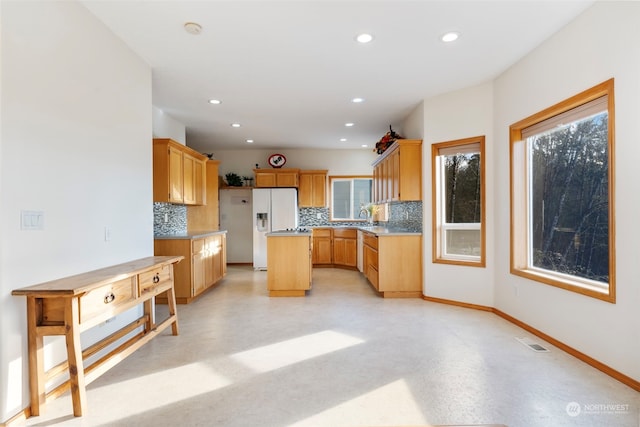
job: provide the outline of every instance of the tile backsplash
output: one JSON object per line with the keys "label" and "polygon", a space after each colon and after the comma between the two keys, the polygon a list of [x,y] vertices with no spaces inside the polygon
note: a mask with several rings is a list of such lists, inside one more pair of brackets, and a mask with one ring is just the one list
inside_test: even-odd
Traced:
{"label": "tile backsplash", "polygon": [[[389,205],[389,215],[388,222],[381,222],[377,225],[385,225],[389,227],[394,227],[412,230],[422,232],[422,201],[414,202],[391,202]],[[304,227],[323,226],[336,226],[363,225],[363,222],[347,221],[337,222],[333,221],[329,221],[329,208],[299,208],[299,225]]]}
{"label": "tile backsplash", "polygon": [[177,205],[166,203],[154,202],[153,206],[154,224],[154,235],[179,234],[183,234],[187,232],[187,207],[183,205]]}

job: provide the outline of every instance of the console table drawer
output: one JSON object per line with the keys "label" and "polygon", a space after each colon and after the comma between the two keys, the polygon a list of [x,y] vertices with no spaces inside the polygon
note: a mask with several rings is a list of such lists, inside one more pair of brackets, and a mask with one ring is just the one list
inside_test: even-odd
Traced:
{"label": "console table drawer", "polygon": [[135,300],[137,298],[135,276],[132,276],[122,280],[113,282],[90,291],[79,298],[80,323],[86,322],[96,316],[112,310],[121,305]]}
{"label": "console table drawer", "polygon": [[166,290],[167,284],[171,283],[172,279],[171,273],[172,269],[172,265],[165,265],[139,274],[139,295],[141,296],[147,293],[153,293],[158,292],[158,289]]}

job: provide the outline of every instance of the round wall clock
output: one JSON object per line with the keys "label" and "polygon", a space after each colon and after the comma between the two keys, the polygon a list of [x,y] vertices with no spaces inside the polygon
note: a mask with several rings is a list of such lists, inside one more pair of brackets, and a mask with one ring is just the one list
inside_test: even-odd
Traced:
{"label": "round wall clock", "polygon": [[284,155],[280,154],[272,154],[268,159],[268,164],[274,168],[281,168],[286,162],[286,158]]}

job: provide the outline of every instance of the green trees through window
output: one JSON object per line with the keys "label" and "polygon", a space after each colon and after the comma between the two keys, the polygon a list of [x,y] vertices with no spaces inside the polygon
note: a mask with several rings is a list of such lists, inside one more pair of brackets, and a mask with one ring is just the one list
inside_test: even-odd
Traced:
{"label": "green trees through window", "polygon": [[614,119],[613,78],[512,125],[510,129],[511,153],[511,273],[611,302],[615,302],[615,241],[613,164],[614,146]]}

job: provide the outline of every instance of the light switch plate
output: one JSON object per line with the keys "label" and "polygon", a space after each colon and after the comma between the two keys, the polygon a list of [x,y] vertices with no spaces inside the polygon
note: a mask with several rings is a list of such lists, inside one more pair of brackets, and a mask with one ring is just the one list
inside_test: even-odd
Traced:
{"label": "light switch plate", "polygon": [[44,211],[21,210],[21,230],[44,230]]}

